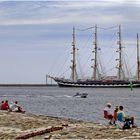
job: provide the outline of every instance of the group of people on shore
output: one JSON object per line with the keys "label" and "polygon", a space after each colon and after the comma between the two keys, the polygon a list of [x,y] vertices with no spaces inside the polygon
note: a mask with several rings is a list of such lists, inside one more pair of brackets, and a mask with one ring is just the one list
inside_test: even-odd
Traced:
{"label": "group of people on shore", "polygon": [[9,104],[8,100],[4,100],[6,101],[1,101],[0,108],[0,110],[6,110],[10,112],[17,112],[24,113],[25,112],[22,107],[18,104],[18,101],[13,102]]}
{"label": "group of people on shore", "polygon": [[114,110],[114,112],[112,112],[111,107],[112,106],[111,103],[107,103],[107,105],[104,109],[104,118],[109,120],[109,124],[113,125],[112,124],[116,125],[117,120],[118,122],[122,122],[124,124],[123,126],[124,130],[127,126],[129,129],[131,125],[131,127],[136,127],[136,125],[134,123],[134,117],[126,116],[125,112],[123,110],[123,106],[116,106]]}

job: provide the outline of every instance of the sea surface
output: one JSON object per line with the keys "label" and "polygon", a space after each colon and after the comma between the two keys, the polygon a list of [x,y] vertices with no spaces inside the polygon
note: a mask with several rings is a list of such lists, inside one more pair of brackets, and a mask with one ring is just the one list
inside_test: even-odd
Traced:
{"label": "sea surface", "polygon": [[[69,88],[49,87],[0,87],[0,101],[4,100],[8,100],[10,102],[17,100],[22,107],[26,110],[26,112],[38,115],[45,115],[58,117],[71,118],[79,120],[90,121],[98,123],[106,123],[103,117],[103,109],[109,101],[112,105],[112,110],[114,110],[115,106],[118,105],[123,105],[124,107],[124,111],[125,111],[127,115],[135,117],[136,123],[139,127],[140,125],[140,88],[134,88],[131,92],[131,89],[127,88]],[[88,93],[88,94],[87,98],[83,98],[73,97],[77,92],[82,93]]]}

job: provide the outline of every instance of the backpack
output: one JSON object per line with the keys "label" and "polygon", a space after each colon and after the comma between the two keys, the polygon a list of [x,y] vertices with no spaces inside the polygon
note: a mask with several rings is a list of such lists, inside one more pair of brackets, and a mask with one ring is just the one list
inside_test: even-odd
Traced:
{"label": "backpack", "polygon": [[130,129],[131,128],[130,124],[131,126],[131,122],[129,121],[125,121],[123,127],[123,129]]}

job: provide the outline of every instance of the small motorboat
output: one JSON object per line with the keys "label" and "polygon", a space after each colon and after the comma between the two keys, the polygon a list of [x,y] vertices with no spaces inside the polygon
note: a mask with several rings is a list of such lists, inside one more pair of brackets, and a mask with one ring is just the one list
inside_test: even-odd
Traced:
{"label": "small motorboat", "polygon": [[87,95],[89,94],[85,93],[77,93],[72,97],[76,97],[87,98]]}

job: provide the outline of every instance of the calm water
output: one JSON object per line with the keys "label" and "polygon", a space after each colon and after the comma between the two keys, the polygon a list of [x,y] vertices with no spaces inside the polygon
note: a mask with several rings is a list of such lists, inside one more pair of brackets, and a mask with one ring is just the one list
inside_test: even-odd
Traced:
{"label": "calm water", "polygon": [[[123,105],[127,115],[134,115],[136,119],[136,123],[140,126],[140,89],[138,88],[132,90],[134,91],[132,91],[128,88],[117,89],[103,88],[70,88],[48,87],[0,87],[0,100],[3,100],[8,99],[9,101],[13,101],[18,100],[20,104],[24,107],[27,112],[39,115],[46,115],[64,117],[68,118],[72,118],[80,120],[91,121],[97,122],[104,123],[103,114],[103,110],[107,102],[111,102],[113,106],[113,108],[117,105]],[[81,93],[84,92],[88,93],[88,97],[86,98],[81,98],[73,97],[76,93],[77,92]]]}

